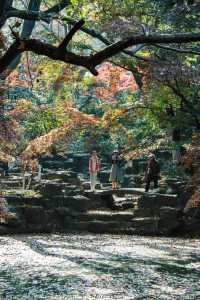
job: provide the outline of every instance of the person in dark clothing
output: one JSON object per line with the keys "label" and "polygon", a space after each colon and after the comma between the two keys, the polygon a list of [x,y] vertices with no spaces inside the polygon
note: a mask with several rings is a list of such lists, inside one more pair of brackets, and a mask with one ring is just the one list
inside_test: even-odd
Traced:
{"label": "person in dark clothing", "polygon": [[1,176],[8,176],[8,168],[9,170],[8,166],[8,162],[1,160],[0,161],[0,172]]}
{"label": "person in dark clothing", "polygon": [[145,177],[146,184],[145,189],[146,193],[149,190],[151,181],[155,182],[154,183],[154,188],[157,188],[158,186],[158,182],[160,170],[160,167],[158,162],[154,154],[150,154],[152,155],[149,155],[148,165],[146,170]]}

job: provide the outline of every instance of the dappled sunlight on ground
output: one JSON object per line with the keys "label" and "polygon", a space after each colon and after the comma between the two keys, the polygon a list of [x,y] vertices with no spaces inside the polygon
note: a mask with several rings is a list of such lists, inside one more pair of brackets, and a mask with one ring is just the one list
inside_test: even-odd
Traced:
{"label": "dappled sunlight on ground", "polygon": [[45,235],[0,237],[0,294],[3,299],[77,299],[99,299],[103,300],[120,299],[186,299],[191,300],[200,297],[199,281],[200,277],[200,265],[199,261],[200,251],[200,240],[162,239],[127,236],[79,234],[59,235]]}

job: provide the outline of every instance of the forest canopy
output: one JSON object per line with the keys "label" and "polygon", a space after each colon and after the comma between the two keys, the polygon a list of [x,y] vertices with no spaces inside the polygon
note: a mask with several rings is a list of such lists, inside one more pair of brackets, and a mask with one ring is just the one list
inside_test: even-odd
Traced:
{"label": "forest canopy", "polygon": [[191,136],[200,130],[199,109],[199,65],[200,43],[199,20],[200,4],[196,1],[144,1],[116,0],[102,1],[73,0],[69,1],[17,0],[1,1],[0,14],[0,32],[1,111],[1,151],[14,155],[33,155],[48,152],[53,144],[65,141],[71,136],[70,145],[77,136],[80,143],[78,147],[83,147],[84,137],[87,137],[89,149],[103,144],[106,151],[120,143],[129,145],[129,158],[151,150],[152,144],[159,145],[165,140],[173,149],[192,142]]}

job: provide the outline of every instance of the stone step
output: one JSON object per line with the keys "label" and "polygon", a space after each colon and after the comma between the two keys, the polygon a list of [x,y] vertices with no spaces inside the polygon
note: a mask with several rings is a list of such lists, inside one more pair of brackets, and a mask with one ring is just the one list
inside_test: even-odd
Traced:
{"label": "stone step", "polygon": [[42,202],[42,198],[40,197],[26,197],[18,195],[9,195],[11,196],[6,196],[5,198],[9,206],[14,206],[31,205],[40,206]]}
{"label": "stone step", "polygon": [[58,179],[63,181],[64,182],[74,183],[78,183],[77,173],[73,171],[69,170],[56,170],[54,171],[47,169],[43,171],[42,175],[42,179],[50,180],[54,180]]}
{"label": "stone step", "polygon": [[45,168],[53,169],[54,170],[61,169],[66,168],[64,169],[71,168],[72,168],[74,164],[73,159],[67,159],[69,160],[62,159],[64,160],[50,160],[42,162],[42,166]]}
{"label": "stone step", "polygon": [[146,192],[146,194],[142,196],[140,200],[138,202],[138,208],[146,209],[147,208],[154,208],[152,209],[160,208],[164,206],[166,206],[175,207],[179,205],[179,201],[177,195],[158,194],[147,194]]}
{"label": "stone step", "polygon": [[146,208],[144,209],[140,208],[142,209],[136,209],[138,208],[134,209],[133,214],[134,214],[134,218],[142,218],[146,217],[159,216],[159,209]]}
{"label": "stone step", "polygon": [[[97,189],[96,192],[96,194],[107,195],[112,195],[113,193],[119,196],[130,195],[145,195],[146,193],[143,188],[123,188],[112,190],[114,189],[102,187],[101,189]],[[85,190],[86,193],[90,193],[90,191],[89,190]]]}
{"label": "stone step", "polygon": [[[90,190],[90,181],[82,181],[81,184],[82,187],[86,190]],[[101,189],[101,185],[100,182],[97,181],[96,188],[97,190]]]}
{"label": "stone step", "polygon": [[137,205],[138,199],[141,197],[139,196],[120,197],[114,194],[112,196],[113,200],[113,204],[116,208],[117,209],[123,210],[133,208],[135,208],[135,205]]}
{"label": "stone step", "polygon": [[3,179],[5,180],[1,180],[0,183],[1,188],[9,188],[22,187],[22,178],[21,180],[19,179]]}
{"label": "stone step", "polygon": [[136,218],[129,221],[125,221],[121,222],[115,221],[104,221],[100,220],[88,221],[73,221],[68,224],[68,229],[72,230],[89,231],[87,232],[103,233],[124,234],[142,234],[144,235],[149,234],[159,234],[158,224],[158,220],[154,218]]}
{"label": "stone step", "polygon": [[82,221],[96,221],[94,220],[101,221],[117,221],[121,222],[126,221],[131,221],[131,220],[133,217],[133,213],[131,212],[114,212],[110,210],[89,210],[91,211],[87,211],[87,213],[80,215],[79,218]]}

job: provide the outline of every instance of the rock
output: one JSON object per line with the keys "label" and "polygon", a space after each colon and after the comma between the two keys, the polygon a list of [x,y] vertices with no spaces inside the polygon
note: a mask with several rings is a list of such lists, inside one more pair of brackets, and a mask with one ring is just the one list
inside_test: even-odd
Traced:
{"label": "rock", "polygon": [[137,159],[133,159],[135,160],[132,160],[132,174],[138,174],[139,172],[139,161],[141,160]]}
{"label": "rock", "polygon": [[87,229],[89,232],[98,233],[111,233],[116,231],[116,228],[119,228],[119,226],[118,222],[113,222],[115,221],[110,222],[95,220],[93,221],[87,222],[88,224]]}
{"label": "rock", "polygon": [[129,212],[115,212],[108,210],[100,210],[98,211],[89,211],[86,213],[80,215],[79,217],[81,221],[89,221],[87,222],[96,221],[110,221],[111,223],[114,222],[124,222],[131,221],[133,217],[133,213]]}
{"label": "rock", "polygon": [[74,185],[72,185],[68,186],[68,187],[65,191],[64,195],[67,196],[74,196],[78,194],[81,194],[82,192],[80,188],[76,188],[78,187]]}
{"label": "rock", "polygon": [[109,181],[110,174],[110,170],[102,170],[104,171],[100,171],[98,174],[98,177],[101,183],[108,183]]}
{"label": "rock", "polygon": [[88,231],[88,229],[89,225],[87,221],[73,221],[69,223],[68,226],[67,230],[76,231]]}
{"label": "rock", "polygon": [[84,174],[87,169],[88,171],[88,163],[90,155],[91,154],[85,153],[77,153],[75,154],[74,155],[74,162],[73,169],[78,172],[82,171]]}
{"label": "rock", "polygon": [[47,171],[49,172],[45,172],[42,176],[43,179],[50,180],[58,179],[62,181],[65,181],[66,182],[69,176],[67,172],[63,170],[54,171],[50,170]]}
{"label": "rock", "polygon": [[54,179],[54,181],[50,181],[45,183],[41,188],[40,191],[43,196],[46,197],[51,198],[56,196],[54,195],[64,195],[65,189],[67,189],[68,185],[65,183],[57,182],[56,183]]}
{"label": "rock", "polygon": [[159,234],[158,222],[158,218],[156,217],[151,217],[153,216],[149,217],[134,218],[131,223],[131,229],[132,227],[135,233],[148,235],[151,234]]}
{"label": "rock", "polygon": [[[86,190],[90,190],[90,182],[88,181],[86,181],[82,183],[82,187]],[[96,189],[101,189],[101,184],[97,182],[96,187]]]}
{"label": "rock", "polygon": [[165,206],[167,206],[176,207],[178,203],[178,199],[177,195],[158,194],[154,194],[148,193],[144,195],[143,195],[138,203],[138,208],[159,208]]}
{"label": "rock", "polygon": [[180,210],[180,209],[175,208],[171,207],[164,207],[160,208],[160,218],[158,224],[159,230],[161,233],[168,234],[168,235],[171,234],[176,233],[179,229],[183,222],[182,219],[182,214]]}
{"label": "rock", "polygon": [[172,177],[174,178],[168,178],[166,181],[166,182],[171,189],[172,189],[174,193],[178,194],[178,195],[182,193],[187,183],[186,181],[182,180],[179,179],[181,178]]}
{"label": "rock", "polygon": [[36,225],[38,224],[43,225],[46,223],[46,215],[43,207],[41,206],[24,206],[23,209],[23,216],[27,225],[28,226],[33,224]]}
{"label": "rock", "polygon": [[16,214],[12,213],[8,213],[5,218],[5,219],[7,226],[12,227],[16,227],[21,225],[21,221],[20,220],[17,216]]}
{"label": "rock", "polygon": [[184,228],[186,233],[192,235],[190,236],[195,236],[195,235],[199,236],[200,230],[200,219],[198,218],[193,217],[191,218],[186,218],[185,220],[185,224]]}
{"label": "rock", "polygon": [[[138,199],[138,197],[134,198],[133,197],[127,198],[129,197],[118,197],[118,196],[114,194],[112,195],[113,201],[113,208],[120,210],[126,210],[124,209],[134,208],[135,206],[135,201],[137,201]],[[135,199],[137,198],[137,200]]]}
{"label": "rock", "polygon": [[134,216],[135,218],[139,218],[150,217],[159,216],[159,209],[145,208],[146,209],[139,208],[141,209],[135,209],[134,212]]}
{"label": "rock", "polygon": [[57,228],[64,229],[66,229],[73,220],[73,216],[74,217],[70,209],[66,207],[59,207],[51,211],[51,212],[49,220],[52,224],[57,224]]}
{"label": "rock", "polygon": [[80,195],[78,195],[74,196],[64,197],[64,204],[63,206],[67,207],[72,211],[76,211],[83,212],[90,208],[90,206],[91,200],[84,196]]}
{"label": "rock", "polygon": [[1,188],[7,189],[11,188],[12,189],[22,187],[22,179],[3,179],[5,180],[1,180]]}
{"label": "rock", "polygon": [[138,169],[139,173],[140,175],[141,173],[144,174],[146,170],[147,166],[147,161],[141,161],[139,162],[138,163],[138,167],[139,171]]}
{"label": "rock", "polygon": [[138,185],[142,185],[143,181],[143,177],[145,176],[142,175],[134,175],[133,179],[135,184]]}
{"label": "rock", "polygon": [[15,205],[16,207],[19,206],[24,205],[22,204],[31,205],[41,205],[42,197],[27,197],[22,195],[14,196],[16,195],[5,196],[7,202],[10,207],[11,204],[11,206]]}
{"label": "rock", "polygon": [[159,214],[161,219],[177,219],[181,217],[182,215],[182,211],[179,209],[175,207],[161,207],[159,210]]}
{"label": "rock", "polygon": [[159,150],[156,154],[157,158],[163,161],[170,160],[172,160],[172,155],[171,151],[165,150]]}

